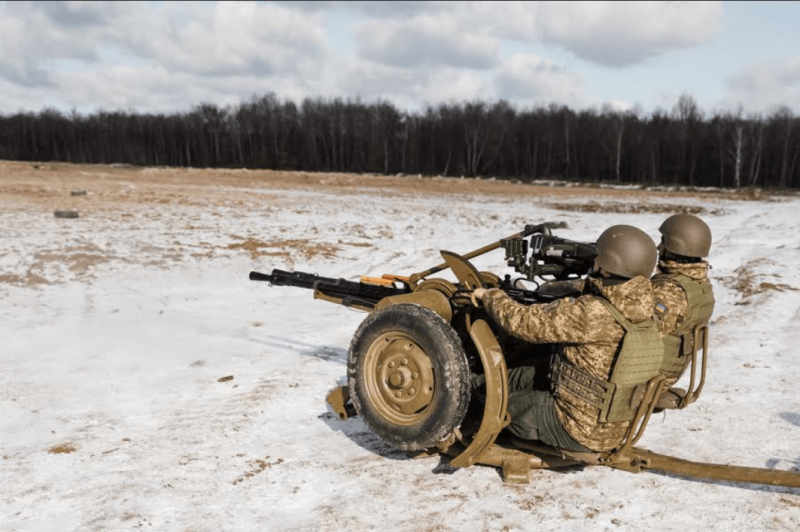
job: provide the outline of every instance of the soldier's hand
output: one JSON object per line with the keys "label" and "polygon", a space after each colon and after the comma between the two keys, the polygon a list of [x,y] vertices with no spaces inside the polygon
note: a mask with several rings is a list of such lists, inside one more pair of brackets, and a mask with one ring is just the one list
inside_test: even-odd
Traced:
{"label": "soldier's hand", "polygon": [[472,293],[470,297],[472,304],[476,307],[482,306],[482,298],[486,291],[486,288],[476,288]]}

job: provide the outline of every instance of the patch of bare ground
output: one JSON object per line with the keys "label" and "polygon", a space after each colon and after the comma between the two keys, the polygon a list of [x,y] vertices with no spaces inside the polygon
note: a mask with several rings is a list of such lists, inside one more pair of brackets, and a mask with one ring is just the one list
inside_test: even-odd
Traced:
{"label": "patch of bare ground", "polygon": [[7,274],[0,274],[0,283],[10,284],[11,285],[31,287],[36,286],[50,284],[45,278],[27,271],[25,275]]}
{"label": "patch of bare ground", "polygon": [[737,199],[748,201],[776,201],[776,196],[796,196],[798,191],[763,190],[765,189],[753,187],[740,188],[734,192],[736,200]]}
{"label": "patch of bare ground", "polygon": [[247,462],[251,469],[247,471],[235,479],[231,484],[236,485],[254,476],[275,465],[281,464],[284,460],[280,458],[273,462],[269,462],[270,456],[267,456],[263,459],[257,459]]}
{"label": "patch of bare ground", "polygon": [[[769,261],[766,259],[756,259],[734,270],[734,276],[720,278],[720,282],[739,293],[741,299],[734,304],[739,305],[748,305],[752,303],[752,298],[760,294],[775,291],[797,291],[798,288],[786,284],[772,281],[780,278],[780,274],[757,274],[753,273],[753,269],[759,265]],[[764,280],[768,278],[772,280]]]}
{"label": "patch of bare ground", "polygon": [[531,496],[517,500],[518,507],[522,510],[531,512],[541,507],[545,500],[544,496],[536,494],[532,494]]}
{"label": "patch of bare ground", "polygon": [[122,260],[121,258],[105,252],[95,247],[80,246],[82,247],[69,247],[62,250],[43,250],[34,254],[33,262],[24,281],[26,285],[47,283],[42,274],[48,265],[55,263],[65,265],[68,270],[80,278],[88,276],[96,266],[114,260]]}
{"label": "patch of bare ground", "polygon": [[334,258],[339,250],[338,246],[333,244],[303,239],[296,239],[274,240],[267,242],[249,237],[240,242],[232,243],[227,246],[227,249],[248,251],[252,260],[262,256],[280,256],[289,258],[290,254],[287,250],[291,250],[307,260],[320,256],[327,258]]}
{"label": "patch of bare ground", "polygon": [[54,262],[67,263],[69,271],[79,274],[86,274],[92,267],[110,260],[107,255],[100,254],[78,253],[61,253],[43,252],[34,254],[35,263]]}
{"label": "patch of bare ground", "polygon": [[800,501],[793,500],[786,497],[783,497],[779,500],[783,503],[793,507],[800,508]]}
{"label": "patch of bare ground", "polygon": [[48,449],[48,453],[53,454],[67,454],[72,453],[78,451],[74,444],[68,442],[58,445],[54,446]]}
{"label": "patch of bare ground", "polygon": [[553,209],[571,212],[592,213],[633,213],[672,214],[681,213],[698,215],[703,214],[720,215],[723,211],[719,209],[715,209],[708,211],[705,207],[699,206],[675,205],[671,204],[635,203],[627,203],[613,202],[599,203],[595,201],[590,201],[586,203],[551,203],[546,205]]}
{"label": "patch of bare ground", "polygon": [[97,266],[116,260],[128,260],[111,253],[93,244],[87,243],[73,246],[68,246],[62,249],[43,249],[33,254],[33,258],[25,274],[0,274],[0,283],[29,287],[48,284],[56,284],[60,282],[59,276],[52,277],[50,268],[56,265],[63,266],[78,279],[90,277]]}
{"label": "patch of bare ground", "polygon": [[[774,192],[760,189],[743,189],[735,193],[725,191],[701,189],[610,187],[595,183],[571,184],[576,186],[551,186],[506,180],[425,176],[299,172],[253,169],[212,169],[57,163],[39,163],[0,161],[0,199],[39,205],[51,209],[80,209],[86,212],[118,209],[125,204],[149,204],[234,207],[244,205],[269,205],[276,199],[268,193],[268,189],[343,189],[350,193],[374,194],[376,188],[384,194],[425,194],[438,195],[463,194],[547,198],[600,198],[634,200],[644,200],[656,197],[693,197],[753,200],[769,200]],[[87,191],[85,196],[71,196],[73,190]]]}

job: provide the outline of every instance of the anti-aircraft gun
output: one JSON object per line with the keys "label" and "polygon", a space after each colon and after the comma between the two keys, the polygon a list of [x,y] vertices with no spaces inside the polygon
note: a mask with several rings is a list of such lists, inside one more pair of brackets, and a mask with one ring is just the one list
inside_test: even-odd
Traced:
{"label": "anti-aircraft gun", "polygon": [[[559,284],[552,281],[577,280],[591,269],[597,253],[596,244],[577,242],[553,236],[550,228],[553,224],[545,223],[538,225],[529,225],[521,232],[488,245],[465,255],[463,259],[470,259],[499,248],[505,249],[507,265],[523,276],[513,279],[508,274],[503,280],[488,271],[482,273],[489,285],[503,289],[516,301],[526,303],[543,302],[575,293],[575,284]],[[314,290],[314,297],[360,310],[372,311],[383,298],[412,293],[421,280],[450,267],[446,262],[435,267],[408,277],[387,274],[380,278],[364,277],[358,282],[330,278],[302,272],[291,272],[275,269],[269,274],[251,271],[250,280],[267,282],[276,286],[290,286]],[[520,283],[523,279],[537,285],[537,290],[530,290]],[[545,281],[547,289],[541,290],[540,281]],[[453,293],[464,292],[463,287],[457,287]],[[553,277],[549,281],[545,276]]]}
{"label": "anti-aircraft gun", "polygon": [[[470,296],[476,288],[500,288],[521,304],[541,303],[580,293],[578,279],[590,271],[598,252],[594,243],[577,242],[553,236],[550,223],[526,226],[522,231],[461,256],[450,251],[440,251],[444,263],[408,276],[386,274],[379,278],[363,276],[358,282],[274,269],[270,275],[251,271],[249,279],[313,290],[314,297],[369,313],[352,338],[347,363],[347,385],[334,388],[326,400],[342,421],[358,414],[379,437],[396,447],[420,455],[442,453],[451,456],[450,466],[458,468],[479,464],[501,467],[506,481],[529,482],[530,469],[559,468],[576,465],[600,465],[633,472],[651,470],[716,480],[800,487],[800,473],[692,462],[647,451],[635,446],[643,434],[665,383],[663,377],[655,376],[639,393],[640,401],[632,413],[627,434],[619,446],[606,453],[577,453],[507,436],[497,439],[511,420],[507,412],[508,384],[504,335],[487,317],[484,310],[473,305]],[[523,276],[515,279],[477,270],[468,260],[502,247],[507,265]],[[483,373],[487,389],[481,404],[471,400],[470,373]],[[432,275],[450,268],[457,279],[456,283]],[[703,340],[694,344],[706,360],[707,330]],[[467,419],[468,410],[472,416],[477,409],[477,423]],[[700,394],[706,371],[695,393]],[[612,402],[615,396],[613,387],[608,390]]]}

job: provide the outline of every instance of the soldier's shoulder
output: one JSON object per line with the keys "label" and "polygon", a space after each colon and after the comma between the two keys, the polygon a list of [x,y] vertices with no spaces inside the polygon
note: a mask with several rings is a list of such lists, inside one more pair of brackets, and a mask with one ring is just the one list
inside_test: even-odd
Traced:
{"label": "soldier's shoulder", "polygon": [[651,281],[653,289],[656,294],[660,292],[666,292],[680,294],[686,292],[679,282],[679,281],[669,274],[661,274],[652,278]]}
{"label": "soldier's shoulder", "polygon": [[616,330],[616,321],[607,305],[613,305],[609,302],[596,295],[587,294],[579,297],[575,302],[575,318],[582,322],[587,331],[597,332],[603,330]]}
{"label": "soldier's shoulder", "polygon": [[673,283],[665,283],[657,285],[655,283],[653,287],[656,304],[656,311],[658,315],[663,315],[670,311],[681,312],[687,304],[687,294],[683,288],[679,284]]}
{"label": "soldier's shoulder", "polygon": [[583,311],[588,313],[603,312],[607,313],[608,312],[605,306],[604,300],[599,296],[592,294],[585,294],[575,299],[573,303]]}
{"label": "soldier's shoulder", "polygon": [[578,304],[578,298],[570,296],[568,297],[563,297],[542,305],[542,310],[546,312],[553,312],[558,310],[562,311],[566,311]]}

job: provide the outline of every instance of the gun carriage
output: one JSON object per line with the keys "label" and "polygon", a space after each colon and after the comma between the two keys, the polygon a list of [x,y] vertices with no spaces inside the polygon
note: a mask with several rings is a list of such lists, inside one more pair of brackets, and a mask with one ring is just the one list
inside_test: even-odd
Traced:
{"label": "gun carriage", "polygon": [[[409,276],[386,274],[379,278],[363,277],[358,282],[274,269],[270,275],[251,271],[250,280],[314,290],[313,297],[370,313],[354,333],[347,360],[347,385],[334,388],[326,400],[342,421],[360,415],[372,431],[395,447],[422,456],[440,453],[451,456],[450,465],[457,468],[480,464],[501,468],[506,481],[528,483],[531,470],[584,465],[604,466],[634,472],[653,470],[704,479],[795,487],[800,489],[800,473],[694,462],[651,452],[636,446],[646,428],[664,384],[663,377],[654,377],[642,391],[624,440],[612,451],[600,453],[580,453],[515,438],[502,432],[511,421],[507,412],[508,390],[507,368],[519,354],[520,346],[489,320],[484,310],[474,305],[470,296],[476,288],[499,288],[521,304],[541,303],[581,293],[577,281],[590,270],[597,253],[596,245],[553,236],[550,223],[526,226],[524,230],[463,255],[441,250],[443,263]],[[709,330],[705,327],[695,332],[692,350],[689,398],[697,400],[705,381]],[[506,264],[522,276],[515,279],[477,270],[468,260],[501,248],[505,251]],[[483,373],[486,385],[485,397],[471,397],[470,375]],[[548,361],[551,346],[526,346],[524,357]],[[432,276],[447,269],[453,270],[456,282]]]}

